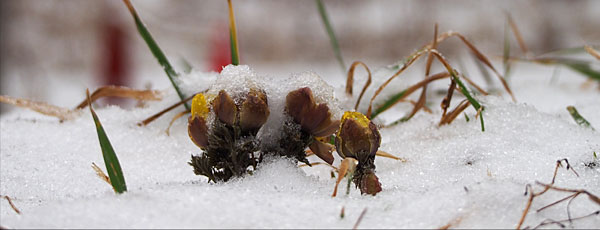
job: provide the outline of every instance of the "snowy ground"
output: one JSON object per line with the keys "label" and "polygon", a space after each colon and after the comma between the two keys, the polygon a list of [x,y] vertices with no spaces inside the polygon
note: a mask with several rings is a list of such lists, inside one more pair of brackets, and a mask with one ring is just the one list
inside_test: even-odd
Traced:
{"label": "snowy ground", "polygon": [[[207,184],[206,178],[194,175],[189,165],[190,155],[201,151],[188,139],[185,119],[178,120],[171,129],[171,136],[167,136],[164,131],[175,112],[171,112],[146,127],[135,126],[137,122],[166,107],[177,99],[171,88],[166,87],[164,101],[151,103],[148,107],[128,110],[113,106],[96,109],[121,162],[129,192],[117,196],[108,185],[96,176],[90,165],[94,162],[104,168],[102,157],[91,116],[87,110],[77,119],[60,123],[56,119],[20,109],[13,110],[0,118],[0,195],[10,196],[22,214],[16,214],[5,200],[0,200],[0,226],[12,228],[352,228],[363,210],[367,210],[358,228],[438,228],[450,223],[457,228],[515,228],[526,205],[525,186],[539,182],[550,183],[557,159],[567,158],[580,177],[562,168],[558,170],[556,186],[585,190],[600,196],[600,167],[588,167],[583,165],[594,161],[593,152],[600,154],[600,133],[576,125],[564,107],[572,104],[596,129],[600,129],[600,94],[595,84],[583,89],[584,77],[563,68],[552,81],[553,68],[524,64],[514,66],[511,84],[518,102],[512,103],[507,95],[478,97],[486,107],[484,114],[486,132],[481,132],[479,122],[472,119],[476,111],[468,107],[469,122],[461,115],[450,125],[438,127],[441,97],[435,93],[435,89],[445,89],[448,82],[438,83],[428,98],[434,114],[420,112],[409,122],[381,130],[383,141],[380,149],[408,160],[404,162],[383,158],[376,158],[377,174],[384,190],[376,196],[361,196],[359,191],[353,188],[346,197],[344,186],[336,199],[331,197],[335,180],[330,177],[330,168],[321,165],[301,168],[287,159],[275,158],[265,160],[253,175],[218,184]],[[560,220],[568,218],[566,202],[536,213],[538,209],[569,194],[551,191],[535,200],[523,226],[533,227],[547,219]],[[581,195],[570,204],[571,217],[584,216],[600,209],[599,205]],[[206,81],[215,78],[215,74],[195,73],[185,77],[188,92],[206,89]],[[401,117],[411,109],[410,105],[400,105],[375,122],[388,123]],[[600,216],[595,216],[564,224],[576,228],[600,228]],[[271,82],[269,101],[275,107],[282,93],[297,82],[277,87]],[[342,76],[325,78],[334,87],[339,99],[343,89]],[[397,89],[419,79],[421,75],[409,73],[408,80],[396,80],[393,87]],[[327,93],[327,86],[314,91]],[[372,94],[373,88],[365,95],[365,102]],[[375,80],[376,87],[384,80],[380,78]],[[348,102],[342,98],[339,103],[343,106]],[[316,73],[325,77],[331,73]],[[339,217],[343,208],[346,216]],[[540,191],[542,187],[534,186],[534,190]],[[205,85],[199,88],[191,84]]]}

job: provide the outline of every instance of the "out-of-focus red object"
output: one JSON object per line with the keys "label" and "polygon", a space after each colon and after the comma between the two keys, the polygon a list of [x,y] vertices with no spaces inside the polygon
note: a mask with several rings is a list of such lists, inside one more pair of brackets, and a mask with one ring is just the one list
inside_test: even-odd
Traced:
{"label": "out-of-focus red object", "polygon": [[[100,60],[99,81],[101,85],[108,85],[127,86],[130,82],[130,76],[131,64],[130,60],[131,58],[127,43],[129,42],[126,32],[124,21],[112,16],[111,5],[107,5],[104,11],[103,16],[99,24],[100,36]],[[119,98],[110,97],[105,102],[109,104],[122,104],[126,102]]]}
{"label": "out-of-focus red object", "polygon": [[227,65],[231,64],[230,42],[229,35],[228,25],[225,23],[218,23],[212,27],[210,41],[209,53],[208,70],[210,71],[221,72],[222,68]]}

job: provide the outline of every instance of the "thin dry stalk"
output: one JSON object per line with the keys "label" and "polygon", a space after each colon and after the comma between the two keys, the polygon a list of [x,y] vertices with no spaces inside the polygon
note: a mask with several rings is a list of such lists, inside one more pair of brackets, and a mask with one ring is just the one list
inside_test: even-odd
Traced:
{"label": "thin dry stalk", "polygon": [[446,124],[451,124],[452,121],[470,105],[470,103],[469,101],[465,99],[466,100],[461,101],[461,103],[453,110],[445,116],[443,116],[439,124],[439,126]]}
{"label": "thin dry stalk", "polygon": [[339,184],[346,175],[348,173],[349,173],[353,172],[356,166],[357,162],[358,161],[352,158],[345,158],[342,162],[338,171],[338,176],[334,189],[332,196],[333,197],[337,196],[337,192]]}
{"label": "thin dry stalk", "polygon": [[454,92],[456,88],[456,82],[453,80],[451,80],[451,83],[448,89],[447,94],[442,101],[440,105],[442,109],[442,120],[440,121],[440,125],[443,120],[444,117],[446,116],[447,110],[450,106],[451,100]]}
{"label": "thin dry stalk", "polygon": [[170,136],[170,128],[176,120],[183,116],[187,115],[190,112],[188,111],[183,111],[179,113],[174,116],[170,122],[166,130],[165,131],[167,136]]}
{"label": "thin dry stalk", "polygon": [[[186,98],[182,101],[178,102],[173,105],[159,112],[140,122],[138,122],[138,126],[145,126],[147,125],[164,114],[172,110],[178,106],[185,103],[193,98],[196,94],[195,94],[191,96],[187,98]],[[206,90],[202,92],[202,93],[206,92]]]}
{"label": "thin dry stalk", "polygon": [[511,15],[509,14],[507,14],[509,24],[512,31],[518,42],[519,46],[524,54],[527,56],[529,53],[524,41],[518,28]]}
{"label": "thin dry stalk", "polygon": [[[422,88],[421,94],[417,102],[414,106],[412,111],[411,111],[407,117],[407,119],[409,119],[413,117],[418,111],[420,109],[425,105],[426,99],[427,85],[429,84],[425,84]],[[426,64],[425,77],[429,76],[431,67],[433,61],[433,57],[431,53],[429,53],[427,59]],[[433,40],[432,49],[436,49],[437,47],[438,24],[436,23],[434,27],[434,35]]]}
{"label": "thin dry stalk", "polygon": [[375,99],[381,92],[392,80],[398,76],[411,65],[415,61],[422,56],[425,52],[430,51],[427,49],[423,50],[420,50],[412,54],[403,66],[393,75],[388,79],[376,90],[374,94],[370,100],[369,105],[366,116],[371,119],[372,108],[372,104]]}
{"label": "thin dry stalk", "polygon": [[346,86],[346,93],[352,96],[353,92],[352,93],[353,90],[354,74],[356,66],[360,65],[364,67],[368,74],[368,78],[358,98],[355,106],[355,110],[357,110],[360,102],[366,90],[370,85],[372,81],[372,75],[370,70],[367,65],[362,62],[358,61],[355,61],[351,66],[348,72]]}
{"label": "thin dry stalk", "polygon": [[[488,58],[484,55],[471,43],[467,40],[464,36],[457,32],[450,31],[440,35],[436,41],[438,44],[448,38],[455,36],[459,38],[473,53],[477,59],[487,66],[487,67],[491,69],[501,82],[504,88],[509,94],[514,102],[516,102],[516,99],[513,94],[504,78],[491,64]],[[432,43],[425,45],[424,48],[428,48],[432,47]]]}
{"label": "thin dry stalk", "polygon": [[[137,90],[122,86],[117,86],[111,85],[113,86],[106,86],[99,88],[92,93],[90,97],[92,102],[93,102],[100,98],[105,97],[113,97],[130,98],[135,99],[141,101],[150,100],[157,101],[162,99],[160,91],[152,90]],[[85,98],[75,109],[80,109],[85,108],[88,104]]]}
{"label": "thin dry stalk", "polygon": [[353,225],[353,229],[358,229],[358,227],[361,222],[367,211],[367,208],[364,208],[364,209],[361,213],[354,226]]}
{"label": "thin dry stalk", "polygon": [[92,167],[94,171],[95,171],[98,177],[107,183],[112,186],[112,184],[109,177],[103,172],[101,168],[100,168],[94,163],[92,163]]}
{"label": "thin dry stalk", "polygon": [[80,111],[64,108],[48,104],[44,102],[39,102],[26,99],[16,98],[4,95],[0,95],[0,102],[20,107],[29,109],[42,114],[58,118],[62,121],[74,119],[76,117],[80,114]]}
{"label": "thin dry stalk", "polygon": [[591,55],[597,59],[600,60],[600,53],[594,49],[590,46],[588,45],[584,45],[584,49]]}
{"label": "thin dry stalk", "polygon": [[20,210],[16,207],[12,201],[12,199],[8,196],[0,195],[0,198],[5,198],[11,207],[17,214],[21,214]]}
{"label": "thin dry stalk", "polygon": [[549,220],[549,219],[542,222],[533,228],[533,229],[537,229],[543,226],[548,225],[554,224],[558,225],[562,228],[563,228],[567,227],[563,224],[561,223],[567,222],[571,222],[575,220],[578,220],[590,217],[595,216],[600,214],[600,210],[596,211],[587,215],[579,217],[566,219],[557,221],[551,220]]}
{"label": "thin dry stalk", "polygon": [[[410,95],[415,91],[420,88],[424,85],[430,83],[430,82],[450,77],[450,74],[446,72],[441,72],[443,73],[438,73],[427,78],[421,81],[406,89],[404,94],[399,98],[395,101],[394,101],[392,105],[387,108],[383,109],[380,108],[382,107],[378,107],[377,110],[382,110],[377,113],[381,113],[392,107],[403,100]],[[373,99],[375,98],[372,98],[370,103],[369,106],[369,111],[371,107]],[[370,116],[369,112],[367,112],[368,116]],[[374,97],[376,96],[375,94]]]}
{"label": "thin dry stalk", "polygon": [[313,162],[315,163],[310,163],[310,165],[306,164],[302,164],[297,167],[304,167],[309,166],[311,167],[317,165],[323,165],[328,166],[333,169],[334,169],[335,172],[338,172],[339,170],[338,168],[332,165],[326,163],[320,162]]}
{"label": "thin dry stalk", "polygon": [[[528,184],[526,187],[526,196],[529,191],[529,196],[526,207],[516,228],[517,229],[521,229],[522,224],[524,223],[525,219],[535,197],[540,196],[551,189],[559,191],[581,193],[587,194],[590,199],[600,205],[600,199],[592,194],[584,190],[579,190],[567,189],[555,187],[553,185],[557,176],[558,168],[562,166],[561,162],[563,161],[567,164],[566,169],[574,172],[574,174],[578,176],[577,172],[571,167],[567,159],[566,158],[557,161],[552,180],[550,184],[544,184],[539,182],[535,182],[539,185],[545,186],[541,192],[535,193],[532,188],[532,186]],[[554,202],[551,206],[561,202]],[[575,198],[578,194],[571,197],[571,199]]]}
{"label": "thin dry stalk", "polygon": [[403,162],[407,162],[407,159],[403,158],[397,157],[389,153],[379,150],[376,152],[376,156],[384,157],[396,160]]}
{"label": "thin dry stalk", "polygon": [[438,228],[438,229],[442,230],[449,229],[451,227],[457,226],[462,221],[463,217],[461,216],[459,216],[452,220],[448,223],[445,225]]}

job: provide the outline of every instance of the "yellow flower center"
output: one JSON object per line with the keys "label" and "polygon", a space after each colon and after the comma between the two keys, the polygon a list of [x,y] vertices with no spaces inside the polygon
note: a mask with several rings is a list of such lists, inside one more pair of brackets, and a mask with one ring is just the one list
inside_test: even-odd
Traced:
{"label": "yellow flower center", "polygon": [[346,111],[342,117],[341,123],[344,123],[345,120],[350,119],[357,121],[357,123],[363,127],[368,128],[370,121],[366,116],[359,112],[347,111]]}
{"label": "yellow flower center", "polygon": [[192,102],[191,113],[193,117],[200,117],[206,119],[209,111],[208,104],[204,94],[200,93],[197,93],[192,100]]}

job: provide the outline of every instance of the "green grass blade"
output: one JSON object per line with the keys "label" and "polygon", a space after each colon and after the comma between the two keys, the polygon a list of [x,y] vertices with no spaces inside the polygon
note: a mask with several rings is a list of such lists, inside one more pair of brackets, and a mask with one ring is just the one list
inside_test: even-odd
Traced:
{"label": "green grass blade", "polygon": [[479,112],[480,115],[481,127],[483,133],[485,130],[483,116],[483,108],[479,102],[471,96],[471,94],[467,89],[462,81],[459,79],[454,71],[451,71],[451,75],[453,80],[456,82],[460,89],[462,93],[467,99],[475,109],[475,110]]}
{"label": "green grass blade", "polygon": [[343,72],[346,72],[346,67],[341,54],[338,41],[328,18],[328,15],[324,5],[321,0],[315,0],[319,11],[319,13],[324,25],[330,39],[331,44],[335,54],[336,58],[339,63],[341,68],[342,68]]}
{"label": "green grass blade", "polygon": [[[123,0],[124,4],[125,3],[134,19],[137,29],[139,33],[146,43],[154,56],[158,61],[163,68],[169,79],[176,91],[181,100],[183,100],[186,98],[179,88],[176,82],[175,83],[175,78],[179,76],[170,63],[167,58],[154,39],[138,15],[135,9],[129,0]],[[189,104],[184,103],[185,109],[190,110]]]}
{"label": "green grass blade", "polygon": [[231,59],[231,63],[234,65],[239,65],[239,59],[238,42],[236,28],[234,13],[232,4],[231,0],[228,0],[229,14],[230,28],[229,26],[230,36],[230,43]]}
{"label": "green grass blade", "polygon": [[580,115],[574,106],[568,106],[567,109],[570,114],[577,124],[584,127],[589,128],[590,128],[593,130],[594,130],[590,123],[584,118]]}
{"label": "green grass blade", "polygon": [[511,64],[509,58],[510,60],[510,42],[509,29],[509,25],[508,18],[506,24],[505,22],[504,35],[504,43],[503,56],[504,76],[508,80],[510,75],[510,70]]}
{"label": "green grass blade", "polygon": [[371,119],[374,119],[377,115],[391,107],[401,98],[403,97],[406,92],[406,90],[404,90],[394,95],[393,95],[380,106],[379,106],[372,112]]}
{"label": "green grass blade", "polygon": [[584,63],[574,62],[568,63],[570,62],[564,62],[562,64],[577,72],[586,76],[591,79],[595,80],[600,81],[600,72],[596,71],[591,68],[589,64]]}
{"label": "green grass blade", "polygon": [[110,181],[113,188],[116,193],[122,193],[127,191],[127,187],[118,159],[114,150],[95,112],[92,107],[89,95],[89,91],[87,91],[87,95],[89,107],[94,121],[105,164]]}

